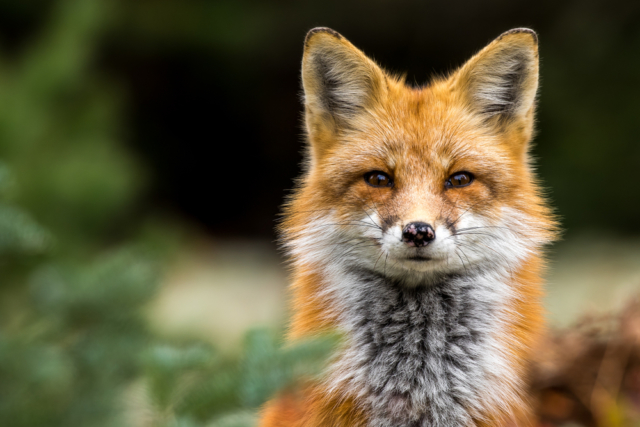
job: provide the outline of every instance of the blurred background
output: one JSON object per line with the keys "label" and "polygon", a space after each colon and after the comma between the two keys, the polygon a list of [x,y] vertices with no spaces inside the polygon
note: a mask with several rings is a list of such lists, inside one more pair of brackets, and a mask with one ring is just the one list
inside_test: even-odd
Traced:
{"label": "blurred background", "polygon": [[[327,0],[323,1],[183,0],[5,0],[0,1],[0,424],[10,426],[252,426],[260,403],[299,375],[318,371],[333,342],[331,337],[284,348],[279,337],[287,319],[286,292],[287,274],[276,246],[274,226],[280,207],[300,171],[302,145],[299,66],[305,33],[314,26],[332,26],[391,72],[405,73],[410,84],[425,85],[431,75],[450,72],[503,31],[523,25],[537,30],[540,39],[541,79],[535,152],[540,177],[562,221],[564,240],[552,248],[546,304],[552,327],[572,326],[581,315],[614,312],[640,291],[640,136],[640,2],[624,0],[515,2],[511,1]],[[551,414],[546,425],[632,425],[624,418],[568,424]]]}

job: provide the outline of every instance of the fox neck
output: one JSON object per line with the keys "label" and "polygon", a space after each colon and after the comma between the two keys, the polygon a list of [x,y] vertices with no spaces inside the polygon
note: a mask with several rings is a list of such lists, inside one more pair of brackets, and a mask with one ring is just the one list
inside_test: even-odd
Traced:
{"label": "fox neck", "polygon": [[355,400],[368,415],[369,427],[398,426],[468,426],[518,398],[520,382],[513,363],[513,354],[501,338],[508,327],[509,309],[513,284],[497,273],[477,271],[460,276],[444,277],[437,283],[422,287],[408,288],[376,273],[346,267],[326,273],[324,287],[330,293],[334,303],[340,306],[337,322],[349,337],[347,345],[331,369],[329,389]]}

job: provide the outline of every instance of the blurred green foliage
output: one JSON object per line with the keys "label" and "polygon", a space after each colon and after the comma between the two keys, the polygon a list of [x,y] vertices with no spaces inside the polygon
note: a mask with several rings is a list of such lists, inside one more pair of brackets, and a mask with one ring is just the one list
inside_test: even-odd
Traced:
{"label": "blurred green foliage", "polygon": [[119,411],[115,410],[115,403],[128,384],[140,374],[139,355],[148,344],[150,338],[138,308],[150,298],[156,282],[156,273],[151,263],[142,256],[123,250],[104,257],[88,265],[79,266],[56,262],[55,258],[27,273],[28,291],[24,297],[22,313],[11,316],[0,336],[0,424],[17,426],[72,425],[100,426],[123,425]]}
{"label": "blurred green foliage", "polygon": [[[0,294],[0,424],[18,427],[51,426],[172,426],[247,427],[255,425],[258,408],[276,392],[303,378],[319,374],[328,356],[337,343],[336,338],[329,336],[282,347],[278,336],[263,329],[248,332],[242,352],[234,357],[222,356],[208,342],[175,342],[153,335],[143,315],[145,306],[154,297],[160,269],[142,242],[112,250],[88,262],[68,261],[52,247],[53,236],[37,223],[22,209],[0,198],[0,230],[3,230],[0,274],[4,279]],[[0,167],[0,191],[11,181],[6,166]],[[136,390],[135,383],[143,384],[142,390]]]}
{"label": "blurred green foliage", "polygon": [[15,200],[31,212],[48,227],[65,236],[58,244],[65,246],[64,250],[80,252],[99,242],[128,207],[144,185],[144,169],[121,144],[122,122],[122,97],[116,85],[91,70],[100,37],[110,21],[113,3],[97,0],[62,0],[54,3],[49,20],[35,39],[31,40],[17,57],[9,58],[0,56],[0,134],[0,156],[10,167],[21,186],[21,191],[13,196]]}
{"label": "blurred green foliage", "polygon": [[293,384],[301,378],[320,374],[328,355],[335,346],[337,337],[329,335],[283,347],[278,336],[264,330],[253,330],[247,334],[241,357],[235,361],[225,358],[201,343],[172,346],[165,344],[150,348],[144,356],[147,389],[156,417],[152,424],[172,426],[180,425],[217,427],[228,426],[250,426],[255,424],[257,411],[262,404],[277,392]]}
{"label": "blurred green foliage", "polygon": [[[144,168],[122,144],[123,95],[116,85],[90,68],[100,35],[113,19],[113,3],[109,0],[61,0],[53,3],[49,20],[38,37],[30,41],[24,51],[11,57],[0,54],[0,215],[0,425],[16,427],[61,426],[250,426],[255,423],[257,410],[273,393],[305,376],[317,375],[336,341],[329,337],[282,348],[277,335],[257,330],[248,334],[244,349],[237,355],[223,356],[207,343],[160,337],[150,330],[143,312],[156,293],[169,248],[163,247],[170,239],[143,232],[148,225],[142,219],[129,234],[118,236],[126,226],[127,214],[145,184]],[[171,235],[171,230],[153,232]]]}

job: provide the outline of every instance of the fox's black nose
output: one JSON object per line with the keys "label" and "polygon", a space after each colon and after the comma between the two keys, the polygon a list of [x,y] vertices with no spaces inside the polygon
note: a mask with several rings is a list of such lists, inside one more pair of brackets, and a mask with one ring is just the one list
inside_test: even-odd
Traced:
{"label": "fox's black nose", "polygon": [[432,227],[428,224],[420,222],[414,222],[406,225],[403,231],[403,241],[410,246],[414,246],[419,247],[425,246],[435,239],[435,232]]}

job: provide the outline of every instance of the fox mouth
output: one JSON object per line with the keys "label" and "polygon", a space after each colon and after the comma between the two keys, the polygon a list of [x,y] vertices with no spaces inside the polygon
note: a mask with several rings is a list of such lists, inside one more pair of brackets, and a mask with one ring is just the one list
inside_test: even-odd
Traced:
{"label": "fox mouth", "polygon": [[407,257],[403,259],[407,261],[418,262],[424,262],[432,260],[432,258],[431,257],[423,256],[415,255],[417,256]]}

